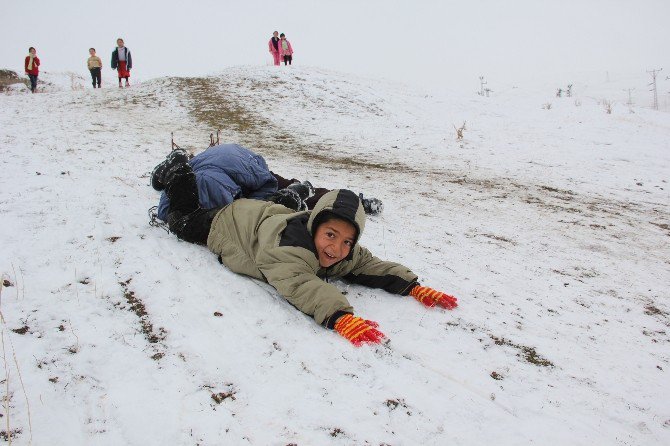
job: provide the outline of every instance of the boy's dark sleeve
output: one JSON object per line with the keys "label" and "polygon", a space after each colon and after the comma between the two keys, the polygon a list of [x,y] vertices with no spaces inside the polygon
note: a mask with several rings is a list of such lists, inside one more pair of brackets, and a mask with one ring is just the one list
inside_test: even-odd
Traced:
{"label": "boy's dark sleeve", "polygon": [[343,278],[350,282],[374,288],[380,288],[394,294],[407,295],[414,286],[418,284],[417,280],[418,278],[410,269],[398,263],[385,261],[373,256],[364,246],[356,245],[353,258],[354,266],[350,273],[346,274]]}
{"label": "boy's dark sleeve", "polygon": [[112,52],[111,61],[111,67],[112,69],[116,69],[117,68],[116,57],[115,59],[116,51],[114,51]]}
{"label": "boy's dark sleeve", "polygon": [[130,50],[127,50],[127,68],[128,70],[132,69],[132,58]]}

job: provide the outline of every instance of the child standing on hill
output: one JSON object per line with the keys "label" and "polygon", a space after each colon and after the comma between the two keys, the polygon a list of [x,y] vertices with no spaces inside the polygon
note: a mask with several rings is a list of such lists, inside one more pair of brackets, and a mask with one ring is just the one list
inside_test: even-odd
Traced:
{"label": "child standing on hill", "polygon": [[286,38],[284,33],[280,33],[280,56],[283,58],[285,65],[292,63],[292,57],[293,51],[292,47],[290,43]]}
{"label": "child standing on hill", "polygon": [[37,81],[39,73],[40,60],[36,55],[36,49],[33,47],[29,47],[29,56],[26,56],[24,66],[26,74],[29,76],[31,84],[31,92],[35,93],[36,89]]}
{"label": "child standing on hill", "polygon": [[318,324],[336,331],[356,346],[366,343],[380,343],[385,337],[376,323],[354,315],[354,310],[344,295],[329,280],[340,278],[352,283],[385,290],[390,293],[403,296],[411,296],[427,307],[456,308],[457,298],[419,284],[416,274],[403,265],[379,259],[359,244],[365,225],[365,213],[358,196],[348,190],[333,190],[322,196],[312,211],[296,212],[282,205],[251,199],[238,199],[225,207],[206,209],[200,207],[196,177],[185,152],[177,150],[169,155],[156,183],[163,185],[170,202],[170,210],[167,221],[170,231],[182,240],[207,246],[232,271],[269,283],[294,307],[313,318]]}
{"label": "child standing on hill", "polygon": [[93,88],[96,88],[96,81],[97,83],[97,87],[101,89],[101,72],[102,62],[100,58],[96,55],[96,51],[94,48],[90,48],[89,51],[90,56],[87,61],[87,65],[90,72],[92,80]]}
{"label": "child standing on hill", "polygon": [[125,79],[125,87],[130,87],[129,83],[130,71],[132,67],[132,57],[129,49],[124,46],[124,40],[121,38],[117,38],[117,48],[113,51],[112,56],[111,65],[112,69],[118,69],[119,88],[122,88],[122,79]]}
{"label": "child standing on hill", "polygon": [[279,42],[280,40],[278,36],[278,31],[274,31],[272,36],[268,44],[269,51],[272,55],[274,64],[276,66],[280,65],[280,55]]}

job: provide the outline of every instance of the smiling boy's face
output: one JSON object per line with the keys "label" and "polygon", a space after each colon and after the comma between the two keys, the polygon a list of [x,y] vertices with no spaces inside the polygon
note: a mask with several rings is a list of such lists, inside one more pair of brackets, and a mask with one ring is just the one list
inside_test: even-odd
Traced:
{"label": "smiling boy's face", "polygon": [[356,229],[352,224],[346,221],[338,219],[331,219],[319,225],[314,235],[314,242],[315,244],[320,266],[324,268],[330,267],[348,256],[355,243]]}

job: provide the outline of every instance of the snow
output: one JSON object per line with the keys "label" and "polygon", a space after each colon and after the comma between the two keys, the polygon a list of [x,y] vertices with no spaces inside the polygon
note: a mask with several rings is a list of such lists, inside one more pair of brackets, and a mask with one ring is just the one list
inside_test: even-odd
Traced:
{"label": "snow", "polygon": [[[661,445],[670,443],[669,316],[670,114],[626,104],[625,86],[647,81],[643,78],[541,80],[496,91],[488,99],[467,91],[428,90],[311,67],[234,67],[208,78],[161,78],[124,88],[89,89],[87,80],[65,73],[43,73],[38,95],[16,88],[0,96],[0,146],[3,152],[0,197],[1,252],[0,272],[9,285],[1,293],[4,381],[2,431],[14,432],[13,445],[202,444],[572,444]],[[359,315],[377,321],[391,342],[384,346],[356,348],[290,306],[267,285],[227,271],[206,248],[188,244],[148,224],[147,209],[158,201],[147,174],[169,152],[171,131],[179,145],[197,152],[208,146],[209,134],[220,128],[222,141],[241,143],[263,154],[274,171],[327,187],[346,187],[384,201],[384,213],[369,218],[362,243],[378,256],[408,265],[423,283],[459,297],[460,306],[454,311],[426,309],[412,299],[339,282]],[[556,87],[573,82],[573,98],[555,98]],[[457,142],[455,129],[465,123],[464,139]],[[603,99],[614,103],[611,115],[604,112]]]}

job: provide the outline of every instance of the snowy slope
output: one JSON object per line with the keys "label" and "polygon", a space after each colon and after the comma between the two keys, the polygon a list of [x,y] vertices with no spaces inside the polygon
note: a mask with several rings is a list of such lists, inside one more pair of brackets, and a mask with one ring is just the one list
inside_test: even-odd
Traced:
{"label": "snowy slope", "polygon": [[[6,283],[1,296],[4,371],[3,437],[13,431],[13,444],[57,445],[238,444],[571,444],[658,445],[670,443],[669,326],[670,114],[635,107],[632,114],[618,99],[628,79],[609,83],[575,82],[574,98],[554,98],[555,85],[549,82],[501,90],[488,99],[469,92],[422,92],[403,86],[311,68],[238,67],[209,78],[164,78],[122,89],[80,90],[55,81],[40,94],[13,93],[0,96],[0,224],[2,228],[0,270]],[[328,187],[347,187],[384,200],[383,216],[369,218],[362,243],[378,256],[410,266],[423,283],[456,295],[461,303],[456,311],[427,310],[413,300],[339,282],[359,315],[375,320],[391,340],[387,346],[355,348],[292,308],[268,286],[226,271],[205,248],[183,243],[161,229],[149,226],[146,211],[159,197],[148,185],[148,172],[169,151],[171,131],[177,143],[198,152],[207,146],[210,132],[220,128],[222,141],[241,142],[265,155],[274,171]],[[465,140],[456,142],[454,127],[466,121]],[[602,99],[615,101],[611,115],[604,112]]]}

